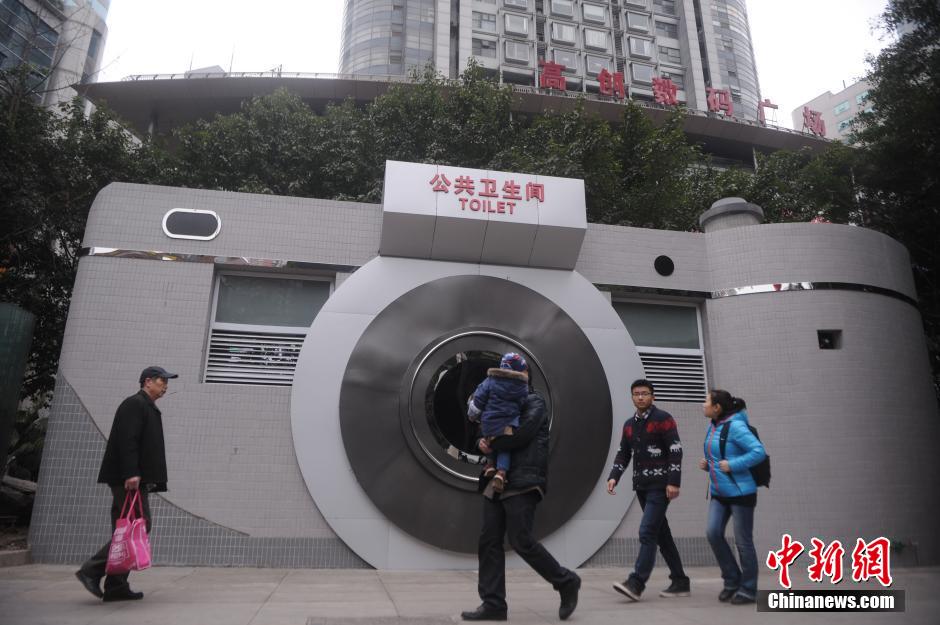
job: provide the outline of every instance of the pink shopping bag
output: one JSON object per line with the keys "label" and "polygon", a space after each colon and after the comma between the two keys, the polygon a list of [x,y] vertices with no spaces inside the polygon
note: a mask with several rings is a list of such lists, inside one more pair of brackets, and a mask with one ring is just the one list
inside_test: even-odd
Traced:
{"label": "pink shopping bag", "polygon": [[110,546],[106,567],[106,575],[119,575],[134,571],[144,570],[151,566],[151,552],[139,490],[135,490],[127,493],[120,517],[117,521]]}

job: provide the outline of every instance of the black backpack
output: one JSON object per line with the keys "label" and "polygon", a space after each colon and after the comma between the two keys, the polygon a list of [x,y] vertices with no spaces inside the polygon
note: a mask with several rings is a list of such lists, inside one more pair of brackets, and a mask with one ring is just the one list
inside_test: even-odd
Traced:
{"label": "black backpack", "polygon": [[[748,468],[758,487],[763,486],[769,488],[771,474],[769,454],[765,454],[765,458],[755,466]],[[726,459],[726,448],[731,422],[729,421],[724,424],[720,433],[719,445],[721,460]],[[753,435],[760,440],[757,430],[748,424],[747,426]],[[736,483],[732,474],[728,473],[729,477]]]}

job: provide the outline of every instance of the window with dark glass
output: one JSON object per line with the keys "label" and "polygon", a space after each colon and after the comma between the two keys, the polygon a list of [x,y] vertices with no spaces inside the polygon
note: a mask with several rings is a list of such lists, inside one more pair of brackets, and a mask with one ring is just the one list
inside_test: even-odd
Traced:
{"label": "window with dark glass", "polygon": [[613,305],[634,343],[643,365],[645,377],[654,384],[656,399],[660,401],[698,402],[704,400],[707,384],[701,325],[697,306],[628,301],[614,301]]}
{"label": "window with dark glass", "polygon": [[667,15],[676,15],[676,4],[675,0],[653,0],[653,8],[655,12],[661,13]]}
{"label": "window with dark glass", "polygon": [[660,62],[661,61],[677,64],[681,64],[681,51],[677,48],[666,46],[658,46]]}
{"label": "window with dark glass", "polygon": [[221,220],[215,212],[195,209],[176,208],[169,211],[165,214],[163,221],[163,229],[165,234],[171,238],[205,240],[211,240],[218,234],[221,228]]}
{"label": "window with dark glass", "polygon": [[678,39],[678,24],[670,22],[665,22],[657,20],[655,23],[657,34],[668,38]]}
{"label": "window with dark glass", "polygon": [[497,27],[496,15],[474,11],[472,13],[472,21],[473,29],[491,33],[496,33]]}
{"label": "window with dark glass", "polygon": [[253,274],[224,274],[216,276],[215,293],[205,371],[205,382],[212,383],[290,385],[304,339],[311,324],[331,293],[333,281],[319,278],[275,277]]}
{"label": "window with dark glass", "polygon": [[474,38],[472,41],[472,53],[474,56],[486,58],[497,58],[497,42],[483,39]]}
{"label": "window with dark glass", "polygon": [[584,21],[593,22],[603,24],[607,24],[607,18],[606,7],[586,3],[582,5]]}

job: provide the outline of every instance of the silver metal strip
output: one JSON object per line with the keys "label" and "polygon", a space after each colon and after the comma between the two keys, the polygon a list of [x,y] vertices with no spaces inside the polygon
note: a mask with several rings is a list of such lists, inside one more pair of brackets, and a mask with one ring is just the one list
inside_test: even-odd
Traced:
{"label": "silver metal strip", "polygon": [[861,292],[881,295],[900,300],[914,307],[919,308],[917,300],[898,291],[878,286],[855,283],[835,282],[805,282],[795,282],[735,287],[713,291],[699,291],[605,284],[595,285],[601,290],[610,292],[614,294],[623,293],[634,295],[657,295],[699,300],[716,299],[745,295],[774,293],[795,291],[828,290]]}
{"label": "silver metal strip", "polygon": [[[734,287],[712,291],[700,291],[606,284],[595,284],[599,289],[614,293],[647,294],[696,299],[716,299],[744,295],[816,290],[829,290],[871,293],[894,298],[919,308],[917,300],[898,291],[882,287],[857,283],[806,281]],[[180,262],[209,263],[219,265],[289,269],[326,270],[347,273],[355,272],[360,266],[260,258],[190,254],[156,251],[129,250],[101,247],[84,247],[79,250],[79,256],[98,256]]]}
{"label": "silver metal strip", "polygon": [[207,263],[218,265],[285,269],[326,270],[347,273],[351,273],[357,270],[359,266],[346,265],[277,259],[268,259],[233,256],[220,256],[154,251],[130,250],[101,247],[84,247],[79,250],[78,256],[96,256],[153,260],[175,262]]}

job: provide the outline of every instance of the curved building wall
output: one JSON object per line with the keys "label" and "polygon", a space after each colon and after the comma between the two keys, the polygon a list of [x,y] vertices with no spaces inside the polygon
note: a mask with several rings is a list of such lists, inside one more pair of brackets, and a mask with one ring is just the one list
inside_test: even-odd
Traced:
{"label": "curved building wall", "polygon": [[[291,387],[209,383],[205,377],[216,277],[223,272],[263,276],[326,278],[341,290],[346,277],[377,256],[382,220],[381,208],[374,205],[114,183],[100,193],[92,209],[83,244],[92,250],[80,261],[64,342],[31,532],[32,553],[38,562],[78,562],[107,540],[108,489],[93,482],[116,406],[136,389],[136,372],[155,362],[181,374],[160,404],[166,433],[170,491],[156,498],[155,541],[157,563],[318,567],[366,565],[333,530],[308,489],[299,466],[291,424]],[[905,249],[890,238],[860,228],[821,224],[782,224],[731,228],[700,234],[589,225],[575,271],[615,300],[687,304],[700,311],[708,385],[725,387],[748,400],[752,419],[773,458],[773,486],[760,492],[756,524],[758,551],[779,548],[780,533],[787,532],[806,543],[812,536],[853,544],[854,538],[883,535],[918,547],[906,550],[901,562],[940,563],[940,546],[933,532],[939,505],[927,495],[940,487],[935,447],[940,437],[919,313],[911,303],[914,293]],[[703,534],[705,476],[697,469],[705,423],[698,402],[660,401],[676,418],[684,445],[683,495],[670,505],[670,523],[688,565],[714,563]],[[619,489],[615,501],[623,511],[622,521],[587,565],[623,565],[635,552],[639,509],[628,489]],[[164,213],[179,206],[213,210],[223,219],[220,234],[211,241],[169,239],[160,228]],[[735,288],[791,282],[837,286],[832,290],[775,291],[730,295]],[[840,349],[820,350],[817,330],[841,330]],[[612,402],[615,425],[629,416],[627,388]],[[674,260],[675,271],[666,277],[655,271],[653,261],[663,254]],[[461,272],[499,275],[503,270],[462,264]],[[621,362],[635,362],[632,342],[624,337]],[[584,307],[605,306],[604,298],[579,298]],[[853,286],[880,287],[881,293],[852,290]],[[542,289],[562,288],[552,279]],[[386,566],[401,562],[392,552]],[[505,277],[523,273],[507,268]]]}
{"label": "curved building wall", "polygon": [[709,63],[710,86],[730,89],[736,116],[753,120],[758,119],[757,105],[760,100],[760,90],[747,13],[746,0],[695,0],[703,23],[700,36],[704,36],[703,43],[707,50],[706,58]]}
{"label": "curved building wall", "polygon": [[405,75],[413,68],[421,68],[428,63],[434,61],[435,24],[436,0],[348,0],[345,7],[340,58],[340,72],[350,74],[379,75]]}

